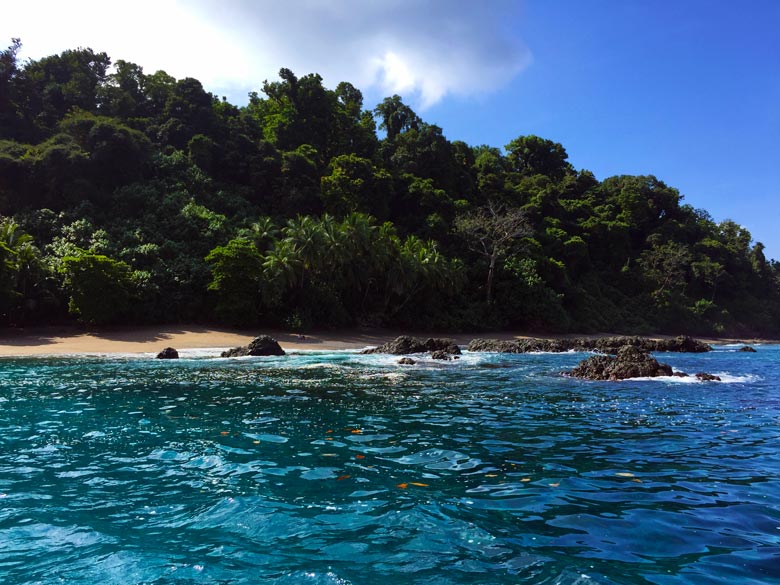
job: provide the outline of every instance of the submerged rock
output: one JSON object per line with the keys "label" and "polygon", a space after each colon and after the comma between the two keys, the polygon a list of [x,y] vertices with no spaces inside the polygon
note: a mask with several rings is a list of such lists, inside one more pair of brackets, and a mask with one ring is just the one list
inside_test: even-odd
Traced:
{"label": "submerged rock", "polygon": [[696,378],[702,381],[722,381],[719,376],[703,372],[695,373]]}
{"label": "submerged rock", "polygon": [[737,351],[742,352],[751,353],[755,353],[758,351],[757,350],[750,346],[744,346],[742,347]]}
{"label": "submerged rock", "polygon": [[276,340],[266,335],[254,338],[248,345],[235,348],[222,352],[221,357],[261,356],[282,356],[287,354],[280,346]]}
{"label": "submerged rock", "polygon": [[452,356],[444,350],[436,350],[431,353],[431,358],[438,360],[453,360]]}
{"label": "submerged rock", "polygon": [[604,355],[593,356],[584,360],[569,373],[570,376],[592,380],[608,380],[612,381],[638,377],[672,376],[673,372],[671,366],[665,364],[661,364],[646,351],[631,344],[618,349],[616,357]]}
{"label": "submerged rock", "polygon": [[178,351],[174,348],[170,347],[166,347],[161,351],[157,354],[156,359],[178,359],[179,357]]}
{"label": "submerged rock", "polygon": [[398,362],[398,364],[405,365],[415,365],[416,361],[411,358],[407,357],[402,357]]}

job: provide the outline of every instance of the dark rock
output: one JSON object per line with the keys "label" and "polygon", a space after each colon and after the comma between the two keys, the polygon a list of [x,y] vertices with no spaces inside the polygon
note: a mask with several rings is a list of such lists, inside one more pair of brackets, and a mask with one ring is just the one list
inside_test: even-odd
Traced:
{"label": "dark rock", "polygon": [[440,351],[448,354],[455,355],[461,354],[461,350],[453,339],[445,338],[429,338],[423,341],[422,339],[409,336],[399,336],[399,337],[378,347],[364,350],[362,354],[371,354],[378,353],[398,355],[406,355],[416,353],[433,352]]}
{"label": "dark rock", "polygon": [[428,338],[425,342],[425,346],[427,350],[433,352],[442,351],[448,354],[455,355],[460,355],[461,351],[454,339],[448,338]]}
{"label": "dark rock", "polygon": [[178,359],[179,357],[178,351],[174,348],[170,347],[166,347],[161,351],[157,354],[156,359]]}
{"label": "dark rock", "polygon": [[471,340],[466,349],[471,352],[484,352],[507,353],[523,353],[517,342],[513,340],[512,341],[493,339],[478,339],[480,338]]}
{"label": "dark rock", "polygon": [[617,350],[616,357],[602,355],[590,357],[584,360],[569,373],[570,376],[592,380],[620,380],[628,378],[643,377],[672,376],[673,372],[671,367],[665,364],[661,364],[647,352],[630,344]]}
{"label": "dark rock", "polygon": [[689,336],[679,336],[672,339],[661,340],[657,340],[656,348],[650,351],[682,352],[685,353],[704,353],[712,350],[711,346]]}
{"label": "dark rock", "polygon": [[699,380],[704,381],[722,381],[719,376],[703,372],[695,373],[695,377]]}
{"label": "dark rock", "polygon": [[598,351],[605,353],[614,354],[621,348],[625,346],[632,346],[648,352],[660,351],[665,352],[688,352],[697,353],[711,351],[711,346],[687,336],[681,336],[671,339],[657,340],[633,336],[620,336],[618,337],[586,338],[552,339],[525,339],[517,340],[475,339],[470,342],[467,349],[474,352],[520,353],[539,352]]}
{"label": "dark rock", "polygon": [[399,337],[378,347],[365,350],[361,353],[366,354],[380,353],[398,355],[405,355],[415,353],[422,353],[427,351],[425,342],[418,338],[407,336],[399,336]]}
{"label": "dark rock", "polygon": [[683,378],[689,377],[689,374],[688,374],[684,372],[673,372],[672,376]]}
{"label": "dark rock", "polygon": [[737,351],[742,352],[751,353],[755,353],[758,351],[753,348],[754,347],[748,346],[747,345],[742,347]]}
{"label": "dark rock", "polygon": [[436,350],[431,353],[431,358],[438,360],[452,360],[452,356],[448,352],[444,350]]}
{"label": "dark rock", "polygon": [[399,364],[406,365],[415,365],[416,361],[411,358],[407,357],[402,357],[398,362]]}
{"label": "dark rock", "polygon": [[258,356],[281,356],[286,355],[285,351],[281,348],[277,341],[269,336],[265,335],[254,338],[248,345],[235,348],[222,352],[221,357]]}

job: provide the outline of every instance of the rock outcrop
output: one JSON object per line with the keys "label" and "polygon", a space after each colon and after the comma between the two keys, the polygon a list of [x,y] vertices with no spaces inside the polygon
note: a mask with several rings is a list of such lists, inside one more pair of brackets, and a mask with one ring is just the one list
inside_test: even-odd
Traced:
{"label": "rock outcrop", "polygon": [[398,364],[405,365],[415,365],[416,361],[411,358],[407,357],[402,357],[398,362]]}
{"label": "rock outcrop", "polygon": [[569,376],[591,380],[607,380],[614,381],[628,378],[643,377],[672,376],[672,366],[661,364],[646,351],[631,345],[626,345],[617,350],[616,356],[599,355],[590,357],[584,360],[569,373]]}
{"label": "rock outcrop", "polygon": [[428,338],[424,344],[427,351],[434,352],[443,352],[450,355],[461,355],[461,351],[454,339],[448,338]]}
{"label": "rock outcrop", "polygon": [[156,355],[156,359],[178,359],[179,357],[178,351],[174,348],[170,347],[166,347]]}
{"label": "rock outcrop", "polygon": [[281,356],[286,355],[285,351],[281,348],[277,341],[269,336],[265,335],[254,338],[248,345],[235,348],[222,352],[221,357],[263,356]]}
{"label": "rock outcrop", "polygon": [[744,346],[742,347],[737,351],[742,352],[751,353],[755,353],[758,351],[757,350],[750,346]]}
{"label": "rock outcrop", "polygon": [[470,342],[467,349],[476,352],[518,353],[541,352],[594,351],[614,354],[621,348],[625,346],[633,346],[648,352],[679,352],[698,353],[711,351],[711,346],[687,336],[679,336],[675,338],[658,340],[634,336],[622,336],[618,337],[551,339],[523,339],[515,340],[475,339]]}
{"label": "rock outcrop", "polygon": [[[631,345],[627,345],[618,349],[615,356],[607,355],[598,355],[589,357],[578,364],[568,375],[574,377],[592,380],[602,380],[615,381],[629,378],[666,376],[689,377],[685,372],[673,372],[671,366],[660,363],[644,349]],[[703,372],[694,374],[699,381],[721,381],[721,377]]]}
{"label": "rock outcrop", "polygon": [[378,347],[364,350],[362,354],[373,354],[378,353],[398,355],[405,355],[417,353],[434,352],[443,352],[450,355],[461,355],[460,349],[453,339],[445,338],[430,338],[423,340],[419,338],[408,336],[399,336],[399,337]]}

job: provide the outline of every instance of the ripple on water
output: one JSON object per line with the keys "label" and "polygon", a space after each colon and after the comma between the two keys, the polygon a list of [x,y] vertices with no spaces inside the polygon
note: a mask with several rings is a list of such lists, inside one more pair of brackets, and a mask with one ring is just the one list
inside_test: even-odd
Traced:
{"label": "ripple on water", "polygon": [[668,356],[677,370],[725,372],[726,384],[680,384],[676,379],[587,384],[558,375],[582,357],[575,354],[519,356],[468,353],[455,363],[403,367],[390,358],[344,352],[292,355],[287,358],[228,360],[193,354],[174,364],[133,357],[5,360],[0,375],[0,578],[4,582],[160,583],[173,582],[365,583],[387,579],[397,583],[585,583],[770,582],[776,575],[780,521],[778,347],[764,346],[750,358],[725,350],[702,356]]}

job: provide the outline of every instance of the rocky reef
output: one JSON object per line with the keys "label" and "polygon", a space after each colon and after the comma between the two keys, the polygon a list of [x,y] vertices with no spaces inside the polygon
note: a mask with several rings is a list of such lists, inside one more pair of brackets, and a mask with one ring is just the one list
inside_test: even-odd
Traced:
{"label": "rocky reef", "polygon": [[[688,374],[681,372],[674,372],[668,364],[659,363],[647,350],[633,345],[625,345],[617,350],[615,355],[597,355],[586,358],[567,374],[568,376],[590,380],[598,380],[615,381],[630,378],[667,376],[688,377]],[[707,381],[721,381],[719,376],[702,372],[695,374],[698,380]]]}
{"label": "rocky reef", "polygon": [[[455,341],[449,338],[434,338],[422,339],[410,336],[399,336],[399,337],[378,347],[364,350],[360,353],[367,354],[377,354],[375,353],[398,355],[404,355],[430,352],[435,353],[439,356],[446,355],[448,356],[461,354],[461,350]],[[436,359],[447,359],[440,357]]]}
{"label": "rocky reef", "polygon": [[711,351],[712,347],[707,344],[688,336],[680,336],[669,339],[653,339],[636,336],[620,336],[616,337],[553,339],[523,339],[515,340],[475,339],[470,342],[467,349],[474,352],[522,353],[539,352],[597,351],[614,355],[621,347],[630,346],[649,352],[674,352],[701,353]]}

